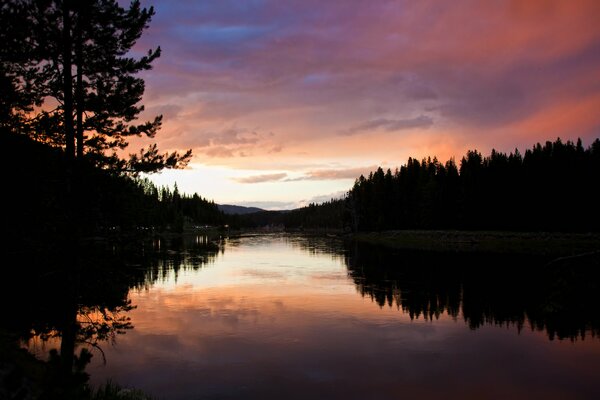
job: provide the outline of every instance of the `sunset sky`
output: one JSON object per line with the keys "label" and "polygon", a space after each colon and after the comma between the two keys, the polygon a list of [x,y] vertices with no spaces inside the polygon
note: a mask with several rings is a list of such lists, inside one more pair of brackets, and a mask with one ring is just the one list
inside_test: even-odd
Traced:
{"label": "sunset sky", "polygon": [[[522,151],[539,141],[581,138],[587,147],[600,133],[600,0],[575,0],[469,1],[233,0],[193,1],[142,0],[142,6],[154,6],[157,13],[135,49],[142,52],[160,45],[164,53],[146,74],[145,117],[164,114],[164,126],[155,138],[161,150],[193,149],[194,157],[187,170],[163,172],[150,178],[160,185],[176,183],[182,192],[199,194],[222,204],[252,205],[268,209],[287,209],[341,195],[351,187],[356,177],[379,166],[393,168],[405,163],[408,157],[436,156],[443,161],[453,156],[458,159],[469,149],[476,148],[486,155],[493,148],[508,152],[517,147]],[[132,152],[146,143],[137,141],[129,147]]]}

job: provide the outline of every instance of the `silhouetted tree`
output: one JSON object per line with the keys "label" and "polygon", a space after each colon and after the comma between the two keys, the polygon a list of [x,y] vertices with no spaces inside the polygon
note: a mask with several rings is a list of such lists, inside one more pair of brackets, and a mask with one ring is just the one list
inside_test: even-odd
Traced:
{"label": "silhouetted tree", "polygon": [[[27,92],[26,82],[31,81],[37,92],[54,99],[45,103],[45,110],[30,120],[32,129],[44,140],[64,148],[69,160],[85,157],[101,167],[136,172],[151,172],[165,168],[175,168],[185,165],[191,157],[191,150],[182,155],[176,153],[160,154],[154,145],[125,160],[117,156],[117,151],[125,149],[131,136],[146,136],[152,138],[160,127],[162,119],[160,115],[149,121],[138,124],[134,123],[144,106],[139,104],[144,92],[144,80],[136,75],[141,71],[150,69],[153,61],[160,56],[160,48],[153,49],[139,59],[132,57],[130,52],[155,13],[153,8],[142,8],[137,0],[132,2],[127,10],[114,0],[13,0],[3,7],[3,14],[13,17],[16,23],[28,27],[28,34],[24,35],[22,29],[16,29],[14,35],[3,30],[3,37],[10,43],[24,44],[31,50],[23,67],[8,69],[19,62],[18,52],[10,51],[15,61],[2,64],[9,82],[13,82],[13,92],[20,94]],[[16,100],[12,108],[17,109],[19,104]],[[49,105],[54,103],[58,104],[53,110]]]}
{"label": "silhouetted tree", "polygon": [[44,94],[40,89],[41,85],[39,83],[44,77],[41,67],[36,59],[39,53],[38,48],[32,37],[29,24],[27,23],[29,10],[23,2],[12,1],[4,3],[0,6],[0,52],[0,109],[0,126],[6,131],[19,132],[23,131],[27,115],[32,112],[35,105],[40,105]]}

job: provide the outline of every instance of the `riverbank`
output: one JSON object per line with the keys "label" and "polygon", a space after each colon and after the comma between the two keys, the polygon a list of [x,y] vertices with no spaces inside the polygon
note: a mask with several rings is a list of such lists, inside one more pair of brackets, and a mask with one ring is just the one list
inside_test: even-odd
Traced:
{"label": "riverbank", "polygon": [[422,230],[400,230],[398,231],[389,231],[362,233],[353,234],[353,238],[359,241],[401,249],[447,252],[472,252],[524,254],[556,257],[569,256],[593,252],[600,252],[600,233],[565,233],[531,232],[480,231]]}

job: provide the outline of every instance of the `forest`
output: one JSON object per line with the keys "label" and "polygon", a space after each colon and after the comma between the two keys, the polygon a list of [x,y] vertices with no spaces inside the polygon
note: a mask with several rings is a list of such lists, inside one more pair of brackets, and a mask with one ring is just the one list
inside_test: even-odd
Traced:
{"label": "forest", "polygon": [[583,232],[597,231],[600,223],[599,197],[597,187],[600,182],[600,138],[585,149],[581,140],[564,142],[559,138],[553,142],[537,143],[522,155],[518,149],[508,154],[493,150],[485,157],[477,150],[468,151],[457,164],[453,158],[442,164],[435,156],[422,159],[409,158],[406,164],[394,170],[380,168],[366,176],[360,176],[343,199],[292,211],[283,218],[284,226],[292,228],[305,227],[309,228],[326,227],[355,232],[410,229],[430,229]]}
{"label": "forest", "polygon": [[589,147],[584,148],[581,141],[564,143],[558,138],[555,142],[548,141],[543,145],[538,143],[521,155],[518,149],[509,154],[492,150],[489,156],[483,157],[481,153],[475,150],[467,152],[458,165],[452,159],[443,164],[435,158],[428,158],[420,161],[410,158],[407,163],[395,171],[378,169],[367,176],[358,178],[346,199],[347,220],[355,231],[366,231],[396,229],[438,229],[562,231],[597,231],[600,220],[600,211],[597,206],[599,200],[597,186],[600,181],[600,140],[596,139]]}
{"label": "forest", "polygon": [[0,137],[1,148],[11,149],[0,161],[0,166],[5,173],[5,186],[11,194],[6,199],[5,221],[2,225],[3,237],[8,238],[7,248],[14,250],[34,246],[44,247],[49,238],[83,238],[98,235],[112,235],[120,233],[156,233],[167,230],[179,233],[185,228],[201,225],[219,226],[225,224],[226,216],[220,211],[215,203],[196,194],[192,195],[180,194],[178,188],[158,187],[147,179],[108,171],[83,163],[79,164],[80,172],[86,178],[77,180],[77,193],[69,193],[66,188],[70,181],[64,152],[37,142],[25,136],[3,133]]}
{"label": "forest", "polygon": [[7,177],[5,183],[13,195],[7,197],[10,211],[2,227],[13,242],[10,248],[18,248],[24,244],[16,242],[37,237],[39,242],[47,235],[65,234],[76,226],[78,235],[87,236],[120,232],[156,233],[166,230],[176,232],[202,227],[222,227],[227,225],[231,229],[254,229],[268,227],[291,230],[350,232],[362,232],[409,229],[441,229],[586,232],[597,231],[600,224],[599,198],[595,188],[600,180],[600,139],[584,149],[581,139],[576,142],[558,140],[535,145],[521,155],[518,149],[508,155],[494,150],[485,158],[476,150],[470,151],[456,164],[453,159],[441,164],[436,158],[412,159],[394,171],[379,168],[366,177],[360,176],[344,198],[287,211],[264,211],[243,215],[224,214],[215,202],[196,194],[181,194],[177,187],[158,187],[146,178],[98,168],[93,165],[79,164],[85,171],[85,179],[80,180],[76,203],[86,207],[76,207],[66,198],[67,170],[64,152],[24,136],[5,132],[0,137],[2,147],[13,149],[0,161]]}

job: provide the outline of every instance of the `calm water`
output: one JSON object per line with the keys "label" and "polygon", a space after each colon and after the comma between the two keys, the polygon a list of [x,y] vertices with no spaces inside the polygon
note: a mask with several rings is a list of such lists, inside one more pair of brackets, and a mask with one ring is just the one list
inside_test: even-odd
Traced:
{"label": "calm water", "polygon": [[[97,349],[87,370],[94,385],[110,380],[142,390],[161,399],[285,399],[492,398],[600,398],[600,340],[594,335],[599,326],[597,281],[588,277],[583,266],[565,273],[565,265],[551,265],[542,276],[540,269],[548,260],[400,252],[341,242],[335,239],[282,235],[258,235],[225,239],[218,249],[207,248],[205,238],[193,237],[177,243],[153,243],[150,249],[162,255],[149,266],[139,264],[140,276],[131,284],[127,297],[136,308],[117,314],[131,318],[127,327],[111,341],[98,342],[105,355],[106,363]],[[46,351],[53,344],[36,339],[29,342],[31,351]],[[87,316],[97,315],[97,311],[87,309]]]}

